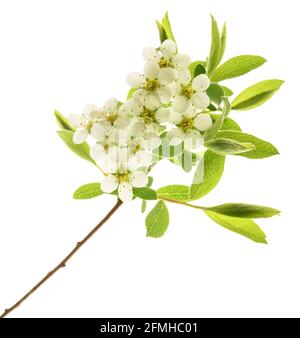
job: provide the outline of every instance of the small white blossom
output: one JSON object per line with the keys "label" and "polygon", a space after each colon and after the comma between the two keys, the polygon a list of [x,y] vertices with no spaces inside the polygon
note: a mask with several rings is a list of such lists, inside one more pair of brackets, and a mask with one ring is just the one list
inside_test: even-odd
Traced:
{"label": "small white blossom", "polygon": [[138,73],[130,73],[127,78],[127,81],[131,87],[137,89],[133,94],[133,97],[138,100],[148,109],[155,109],[159,108],[161,102],[165,103],[169,103],[172,93],[168,85],[173,82],[175,78],[175,74],[172,68],[167,68],[161,69],[155,61],[148,61],[144,67],[144,74]]}
{"label": "small white blossom", "polygon": [[143,55],[146,61],[153,61],[158,64],[160,68],[172,68],[176,69],[181,68],[186,68],[190,65],[191,60],[189,56],[185,54],[179,54],[178,52],[176,43],[172,40],[168,39],[163,42],[158,50],[150,47],[145,48],[143,51]]}
{"label": "small white blossom", "polygon": [[148,182],[148,178],[146,174],[142,171],[126,170],[119,169],[119,170],[103,179],[101,183],[101,188],[103,192],[110,193],[118,189],[118,195],[120,199],[124,202],[130,202],[133,198],[133,188],[140,188],[146,186]]}
{"label": "small white blossom", "polygon": [[71,114],[69,117],[70,122],[77,128],[73,135],[73,142],[76,144],[80,144],[84,142],[87,138],[90,133],[94,138],[95,134],[94,131],[95,131],[93,127],[95,122],[100,115],[100,111],[96,105],[86,105],[81,115],[77,114]]}
{"label": "small white blossom", "polygon": [[209,106],[210,102],[209,97],[205,92],[208,88],[210,84],[210,79],[204,74],[197,75],[192,81],[190,73],[187,69],[179,69],[177,77],[177,81],[172,85],[172,89],[174,98],[172,103],[172,107],[174,111],[179,112],[183,112],[187,110],[191,105],[195,108],[199,110],[203,110]]}
{"label": "small white blossom", "polygon": [[176,127],[173,128],[167,132],[167,136],[169,140],[171,145],[177,145],[183,142],[185,147],[189,149],[193,149],[201,147],[203,144],[203,138],[201,132],[207,131],[212,125],[212,120],[209,114],[204,113],[200,113],[196,110],[190,107],[187,111],[181,114],[176,112],[172,112],[171,118]]}

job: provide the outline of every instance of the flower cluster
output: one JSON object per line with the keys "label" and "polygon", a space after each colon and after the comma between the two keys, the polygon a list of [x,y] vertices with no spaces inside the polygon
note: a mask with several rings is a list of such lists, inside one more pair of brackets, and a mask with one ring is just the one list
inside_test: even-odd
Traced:
{"label": "flower cluster", "polygon": [[170,146],[182,144],[189,149],[195,149],[203,146],[203,132],[207,131],[212,125],[212,120],[206,109],[211,103],[206,91],[210,85],[210,79],[204,73],[192,78],[189,68],[191,61],[188,55],[178,53],[177,44],[172,40],[168,39],[163,42],[159,48],[145,48],[143,54],[145,61],[143,73],[134,72],[128,75],[127,82],[131,87],[129,99],[123,103],[114,98],[109,99],[102,107],[87,105],[81,115],[71,114],[70,119],[71,123],[77,128],[73,136],[73,142],[77,144],[83,143],[90,135],[96,142],[90,152],[91,157],[99,164],[106,174],[100,188],[107,193],[117,192],[120,199],[125,202],[132,200],[133,196],[133,188],[144,187],[149,183],[147,175],[149,168],[158,159],[153,157],[153,150],[160,146],[162,138],[166,138]]}

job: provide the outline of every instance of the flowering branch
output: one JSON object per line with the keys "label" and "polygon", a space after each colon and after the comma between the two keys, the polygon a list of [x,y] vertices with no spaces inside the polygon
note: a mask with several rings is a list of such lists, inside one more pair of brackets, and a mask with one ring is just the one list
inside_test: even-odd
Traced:
{"label": "flowering branch", "polygon": [[19,306],[38,289],[50,278],[58,271],[62,268],[66,267],[66,264],[79,249],[99,230],[103,224],[107,222],[109,219],[117,210],[123,203],[118,199],[115,205],[99,223],[80,241],[76,245],[60,263],[56,265],[56,267],[50,271],[35,285],[21,298],[12,306],[8,308],[1,314],[0,319],[5,317]]}

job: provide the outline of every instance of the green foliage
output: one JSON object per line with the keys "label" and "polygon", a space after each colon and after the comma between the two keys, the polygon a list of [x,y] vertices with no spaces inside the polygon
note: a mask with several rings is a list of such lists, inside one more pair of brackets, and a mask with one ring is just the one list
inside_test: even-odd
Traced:
{"label": "green foliage", "polygon": [[133,195],[144,200],[155,200],[157,199],[157,195],[156,191],[148,187],[143,187],[141,188],[133,188]]}
{"label": "green foliage", "polygon": [[215,213],[233,217],[246,218],[264,218],[271,217],[280,213],[280,211],[269,207],[257,205],[241,203],[227,203],[220,205],[216,206],[203,208],[205,210],[211,211]]}
{"label": "green foliage", "polygon": [[191,63],[190,62],[189,69],[190,73],[192,78],[193,78],[200,74],[205,74],[206,72],[206,67],[207,65],[205,61],[195,61]]}
{"label": "green foliage", "polygon": [[147,230],[147,237],[151,237],[158,238],[164,235],[164,234],[168,227],[169,223],[169,213],[167,208],[164,202],[163,201],[159,201],[150,212],[147,216],[145,221]]}
{"label": "green foliage", "polygon": [[207,150],[204,155],[203,159],[204,163],[200,161],[196,170],[190,190],[190,200],[196,200],[201,198],[209,193],[218,183],[222,176],[224,169],[225,157],[217,154],[209,150]]}
{"label": "green foliage", "polygon": [[189,187],[184,185],[170,185],[159,188],[157,191],[158,198],[166,199],[183,202],[189,200]]}
{"label": "green foliage", "polygon": [[221,37],[220,41],[221,45],[219,53],[218,61],[217,64],[219,64],[221,62],[224,55],[225,50],[226,46],[227,38],[227,29],[226,22],[225,22],[222,29]]}
{"label": "green foliage", "polygon": [[73,196],[74,199],[88,199],[96,197],[102,195],[103,193],[101,189],[99,181],[94,183],[91,183],[80,186],[74,193]]}
{"label": "green foliage", "polygon": [[217,135],[218,138],[227,138],[243,143],[250,143],[254,145],[255,149],[247,152],[238,154],[238,156],[242,156],[251,159],[260,159],[265,158],[279,154],[278,150],[270,143],[254,136],[249,134],[238,131],[228,130],[220,130]]}
{"label": "green foliage", "polygon": [[[241,131],[241,129],[239,125],[232,119],[228,117],[224,119],[223,124],[221,130],[232,130]],[[220,115],[216,114],[212,114],[210,115],[214,123],[216,120]]]}
{"label": "green foliage", "polygon": [[205,210],[205,212],[213,221],[229,230],[233,231],[250,239],[255,242],[260,243],[267,244],[266,237],[264,233],[256,223],[252,220],[248,218],[244,218],[232,217],[220,214],[214,212],[209,210]]}
{"label": "green foliage", "polygon": [[237,110],[247,110],[252,109],[261,105],[272,97],[276,91],[280,88],[284,81],[275,79],[273,80],[266,80],[255,84],[241,92],[232,102],[232,109]]}
{"label": "green foliage", "polygon": [[226,86],[222,85],[221,88],[223,89],[224,95],[224,96],[229,97],[233,95],[234,94],[232,90]]}
{"label": "green foliage", "polygon": [[227,98],[223,98],[224,105],[223,108],[222,114],[217,118],[212,126],[204,135],[204,140],[207,141],[212,140],[216,135],[221,128],[222,128],[224,120],[229,113],[230,111],[230,106],[229,102]]}
{"label": "green foliage", "polygon": [[162,43],[163,42],[167,39],[167,35],[165,30],[161,23],[160,22],[156,20],[156,23],[159,33],[160,42]]}
{"label": "green foliage", "polygon": [[213,151],[218,154],[223,155],[231,155],[244,153],[252,150],[256,148],[255,147],[254,145],[248,142],[241,143],[237,141],[227,138],[216,138],[216,139],[206,142],[205,145],[207,148]]}
{"label": "green foliage", "polygon": [[94,164],[96,163],[93,160],[90,156],[90,149],[89,145],[85,142],[81,144],[75,144],[73,141],[73,134],[74,134],[71,130],[67,130],[63,129],[65,130],[56,131],[59,136],[68,147],[76,154],[82,158]]}
{"label": "green foliage", "polygon": [[189,172],[192,170],[193,164],[193,155],[190,151],[186,150],[184,150],[184,152],[177,156],[169,159],[171,162],[181,167],[185,172]]}
{"label": "green foliage", "polygon": [[241,55],[230,59],[221,65],[215,70],[211,76],[211,82],[217,82],[236,77],[243,75],[263,65],[267,61],[263,57],[254,55]]}
{"label": "green foliage", "polygon": [[221,40],[220,35],[217,24],[213,16],[211,16],[211,42],[210,53],[208,59],[208,63],[207,72],[209,76],[211,75],[218,65],[218,63],[220,58],[221,44]]}
{"label": "green foliage", "polygon": [[170,22],[168,15],[168,12],[166,12],[164,17],[163,18],[161,23],[158,21],[156,21],[156,23],[159,33],[159,35],[161,43],[167,39],[171,39],[171,40],[175,41]]}
{"label": "green foliage", "polygon": [[206,91],[206,92],[209,97],[211,101],[219,105],[222,103],[223,95],[224,97],[224,92],[221,86],[215,83],[211,83],[209,87]]}
{"label": "green foliage", "polygon": [[61,129],[69,130],[74,132],[76,129],[65,116],[64,116],[59,112],[56,110],[55,109],[54,113],[57,123]]}
{"label": "green foliage", "polygon": [[141,213],[144,213],[146,210],[147,206],[147,202],[144,200],[142,200],[141,211]]}

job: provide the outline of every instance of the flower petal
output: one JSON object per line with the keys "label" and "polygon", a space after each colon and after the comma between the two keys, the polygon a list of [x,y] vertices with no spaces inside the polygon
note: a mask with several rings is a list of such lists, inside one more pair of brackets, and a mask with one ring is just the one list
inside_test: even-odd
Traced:
{"label": "flower petal", "polygon": [[160,96],[156,93],[150,93],[145,96],[145,99],[144,103],[146,108],[152,110],[153,110],[157,109],[160,105]]}
{"label": "flower petal", "polygon": [[158,121],[160,123],[168,122],[170,116],[170,112],[168,108],[159,108],[155,113],[155,117],[156,121]]}
{"label": "flower petal", "polygon": [[133,197],[132,186],[130,183],[126,182],[123,182],[119,184],[118,191],[118,195],[121,200],[126,203],[131,201]]}
{"label": "flower petal", "polygon": [[160,69],[158,65],[155,61],[147,61],[144,67],[144,73],[146,77],[150,79],[157,78],[158,75],[160,71]]}
{"label": "flower petal", "polygon": [[152,161],[152,154],[148,151],[142,150],[137,151],[132,158],[132,162],[130,159],[129,164],[129,168],[134,169],[136,169],[140,167],[148,167],[151,165]]}
{"label": "flower petal", "polygon": [[184,139],[184,132],[179,128],[172,128],[167,134],[167,136],[169,140],[170,145],[173,146],[179,145]]}
{"label": "flower petal", "polygon": [[192,103],[197,109],[202,110],[208,107],[210,103],[210,100],[206,93],[197,93],[193,95],[191,99]]}
{"label": "flower petal", "polygon": [[101,145],[97,143],[90,149],[90,156],[96,161],[100,161],[104,158],[105,154],[106,154],[104,149]]}
{"label": "flower petal", "polygon": [[117,189],[118,185],[118,182],[115,176],[113,175],[109,175],[102,180],[101,185],[101,190],[106,193],[110,193]]}
{"label": "flower petal", "polygon": [[171,99],[172,93],[170,88],[166,86],[163,86],[159,88],[158,87],[157,92],[161,98],[161,101],[164,103],[169,103],[170,99]]}
{"label": "flower petal", "polygon": [[191,61],[191,59],[189,55],[183,54],[178,54],[173,57],[173,63],[178,67],[188,67]]}
{"label": "flower petal", "polygon": [[192,87],[197,91],[203,92],[204,91],[210,86],[210,81],[207,75],[203,74],[200,74],[193,79],[192,83]]}
{"label": "flower petal", "polygon": [[72,124],[77,128],[84,128],[86,126],[86,122],[85,118],[81,115],[77,114],[70,114],[69,116],[69,120],[71,123]]}
{"label": "flower petal", "polygon": [[149,47],[145,48],[144,48],[143,52],[143,56],[146,61],[154,61],[158,62],[160,58],[161,57],[159,52],[156,49]]}
{"label": "flower petal", "polygon": [[186,68],[179,68],[177,74],[177,78],[179,83],[186,85],[190,83],[191,79],[191,76],[189,70]]}
{"label": "flower petal", "polygon": [[175,54],[176,54],[177,50],[177,46],[175,42],[173,40],[167,39],[161,44],[160,49],[161,52],[165,58],[169,58]]}
{"label": "flower petal", "polygon": [[131,129],[131,133],[132,137],[137,138],[138,138],[142,137],[145,132],[146,128],[144,123],[142,122],[136,122],[132,124]]}
{"label": "flower petal", "polygon": [[141,88],[144,84],[146,80],[144,75],[139,73],[133,72],[135,73],[132,73],[128,74],[127,79],[128,84],[132,87],[135,88]]}
{"label": "flower petal", "polygon": [[130,98],[132,99],[127,100],[122,107],[124,108],[124,110],[127,114],[134,115],[138,115],[140,114],[142,110],[142,106],[141,102],[134,98]]}
{"label": "flower petal", "polygon": [[205,131],[211,128],[212,124],[212,120],[209,114],[201,113],[203,114],[199,114],[194,120],[194,126],[200,131]]}
{"label": "flower petal", "polygon": [[87,130],[88,129],[79,129],[75,131],[73,135],[73,142],[76,144],[80,144],[84,142],[87,138],[89,134]]}
{"label": "flower petal", "polygon": [[116,112],[117,110],[118,104],[118,100],[115,98],[110,98],[110,99],[106,101],[103,107],[103,108],[106,112],[110,114]]}
{"label": "flower petal", "polygon": [[146,174],[144,172],[140,171],[135,171],[137,172],[133,172],[130,177],[130,182],[132,185],[132,186],[137,188],[144,187],[146,186],[148,182],[148,178]]}
{"label": "flower petal", "polygon": [[131,122],[129,118],[124,116],[119,116],[114,123],[114,126],[119,129],[124,129],[128,127],[130,123]]}
{"label": "flower petal", "polygon": [[196,130],[190,130],[186,132],[184,140],[184,147],[187,149],[194,149],[198,148],[203,145],[203,139],[201,136],[200,132]]}
{"label": "flower petal", "polygon": [[168,85],[169,84],[175,80],[175,76],[176,74],[174,70],[175,69],[169,68],[164,68],[162,69],[161,69],[158,75],[158,79],[160,83],[160,84],[164,85]]}
{"label": "flower petal", "polygon": [[93,123],[93,124],[90,130],[90,135],[97,140],[103,140],[105,137],[107,133],[107,130],[108,126],[103,124],[103,121],[100,125],[100,123]]}
{"label": "flower petal", "polygon": [[179,124],[181,122],[183,115],[182,113],[179,113],[172,110],[171,112],[170,110],[169,122],[175,124]]}
{"label": "flower petal", "polygon": [[185,111],[189,108],[190,104],[190,100],[185,97],[186,96],[178,95],[173,100],[172,107],[175,112],[181,112],[181,113]]}
{"label": "flower petal", "polygon": [[148,150],[152,150],[157,148],[161,144],[161,140],[159,136],[155,133],[153,132],[149,132],[144,135],[144,137],[145,145]]}

